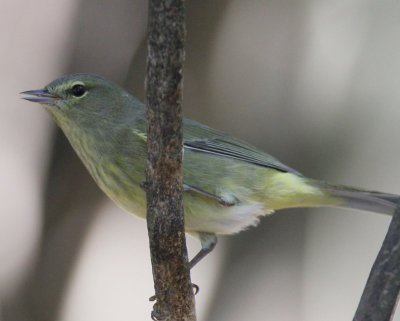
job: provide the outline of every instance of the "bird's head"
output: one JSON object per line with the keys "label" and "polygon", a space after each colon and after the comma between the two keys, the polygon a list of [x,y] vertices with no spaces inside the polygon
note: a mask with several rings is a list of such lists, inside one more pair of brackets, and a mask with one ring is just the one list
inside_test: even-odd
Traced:
{"label": "bird's head", "polygon": [[98,76],[91,74],[72,74],[60,78],[46,85],[43,89],[26,91],[21,94],[27,95],[24,99],[44,105],[47,110],[55,119],[58,124],[64,129],[71,126],[93,126],[99,122],[113,122],[127,112],[126,109],[133,105],[128,100],[132,101],[133,97],[131,96],[120,87],[114,83]]}

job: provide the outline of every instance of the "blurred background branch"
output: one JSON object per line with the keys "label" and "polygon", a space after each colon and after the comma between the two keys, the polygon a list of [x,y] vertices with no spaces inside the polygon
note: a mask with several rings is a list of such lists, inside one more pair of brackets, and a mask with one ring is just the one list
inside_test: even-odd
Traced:
{"label": "blurred background branch", "polygon": [[381,248],[371,270],[370,274],[359,303],[357,310],[353,319],[355,321],[390,321],[393,317],[398,299],[400,287],[400,203],[399,201]]}

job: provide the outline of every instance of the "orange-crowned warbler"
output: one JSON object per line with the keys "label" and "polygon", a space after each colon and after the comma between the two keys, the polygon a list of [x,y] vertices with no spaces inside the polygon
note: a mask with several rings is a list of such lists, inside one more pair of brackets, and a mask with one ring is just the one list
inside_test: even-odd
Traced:
{"label": "orange-crowned warbler", "polygon": [[[217,241],[217,235],[234,234],[257,224],[260,217],[284,208],[325,206],[332,207],[345,207],[388,214],[393,214],[399,195],[390,194],[330,184],[305,177],[300,173],[285,165],[273,157],[244,142],[192,120],[184,119],[183,123],[184,143],[184,158],[183,162],[185,231],[200,238],[202,249],[190,262],[191,268],[213,249]],[[117,204],[129,212],[144,218],[146,214],[146,196],[141,184],[145,181],[146,147],[146,118],[145,105],[113,82],[91,74],[76,74],[64,76],[50,83],[42,89],[23,92],[28,95],[25,99],[42,104],[63,131],[78,155],[100,188]]]}

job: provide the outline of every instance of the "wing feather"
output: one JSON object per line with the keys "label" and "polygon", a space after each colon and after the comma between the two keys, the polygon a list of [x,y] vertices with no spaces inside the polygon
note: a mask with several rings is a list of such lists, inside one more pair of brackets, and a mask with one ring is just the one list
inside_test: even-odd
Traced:
{"label": "wing feather", "polygon": [[275,158],[259,150],[255,147],[204,125],[191,120],[185,119],[184,122],[184,146],[185,148],[195,152],[200,152],[232,158],[263,167],[273,168],[280,171],[293,173],[297,175],[302,176],[299,172],[283,164]]}

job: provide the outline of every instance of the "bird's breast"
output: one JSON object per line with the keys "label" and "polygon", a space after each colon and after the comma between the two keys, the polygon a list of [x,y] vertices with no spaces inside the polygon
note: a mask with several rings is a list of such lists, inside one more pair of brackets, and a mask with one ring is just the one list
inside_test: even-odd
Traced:
{"label": "bird's breast", "polygon": [[111,137],[101,139],[88,135],[78,135],[69,140],[72,146],[99,187],[118,205],[128,211],[138,216],[145,217],[145,193],[140,185],[144,180],[144,155],[140,155],[144,147],[139,147],[134,143],[125,142],[124,146],[119,142],[110,138]]}

